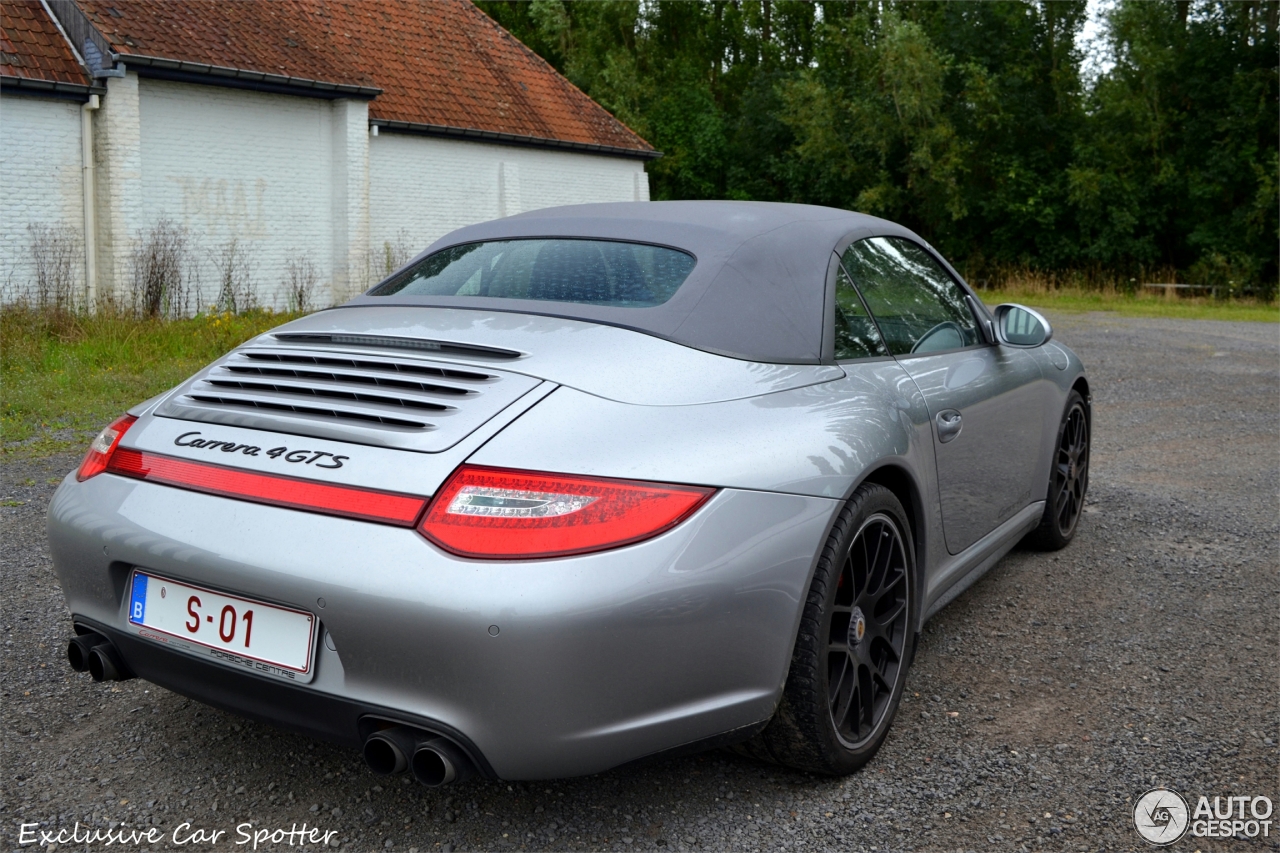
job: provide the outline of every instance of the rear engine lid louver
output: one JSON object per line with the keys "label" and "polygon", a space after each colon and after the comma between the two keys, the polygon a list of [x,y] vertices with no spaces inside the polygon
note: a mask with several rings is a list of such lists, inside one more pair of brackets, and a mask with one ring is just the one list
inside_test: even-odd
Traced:
{"label": "rear engine lid louver", "polygon": [[537,379],[503,371],[458,366],[409,357],[355,354],[316,348],[250,346],[230,354],[183,386],[155,411],[158,416],[335,439],[364,444],[430,452],[446,450],[540,383]]}

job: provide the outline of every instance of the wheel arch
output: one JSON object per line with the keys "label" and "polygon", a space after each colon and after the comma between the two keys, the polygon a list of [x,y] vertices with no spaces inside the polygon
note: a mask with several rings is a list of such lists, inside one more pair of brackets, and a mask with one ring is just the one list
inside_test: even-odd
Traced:
{"label": "wheel arch", "polygon": [[1069,390],[1079,393],[1083,401],[1086,429],[1089,436],[1090,444],[1092,443],[1093,419],[1091,391],[1087,379],[1083,373],[1076,377]]}
{"label": "wheel arch", "polygon": [[907,514],[907,523],[914,553],[918,589],[923,590],[925,578],[924,568],[927,564],[927,543],[925,535],[925,524],[926,514],[922,490],[907,467],[888,460],[865,473],[849,495],[866,483],[875,483],[888,489],[898,500]]}
{"label": "wheel arch", "polygon": [[1070,389],[1076,391],[1080,394],[1084,401],[1086,416],[1092,426],[1092,402],[1090,388],[1086,377],[1082,374],[1076,378]]}

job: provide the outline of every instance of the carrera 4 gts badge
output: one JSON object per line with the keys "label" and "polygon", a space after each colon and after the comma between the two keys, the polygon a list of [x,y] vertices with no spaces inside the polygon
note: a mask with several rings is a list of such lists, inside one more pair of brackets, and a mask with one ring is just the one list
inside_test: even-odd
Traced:
{"label": "carrera 4 gts badge", "polygon": [[177,446],[221,451],[225,453],[239,453],[254,457],[265,456],[275,459],[283,458],[286,462],[313,465],[318,468],[337,469],[343,467],[343,462],[349,460],[348,456],[304,449],[292,449],[282,446],[264,450],[259,446],[199,437],[201,433],[197,431],[185,433],[175,438],[173,443]]}

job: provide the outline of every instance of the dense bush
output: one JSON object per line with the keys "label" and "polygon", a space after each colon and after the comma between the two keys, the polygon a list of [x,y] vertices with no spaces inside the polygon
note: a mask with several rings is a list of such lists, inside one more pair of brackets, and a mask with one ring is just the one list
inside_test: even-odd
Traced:
{"label": "dense bush", "polygon": [[1275,292],[1278,226],[1277,1],[1119,0],[1108,8],[1105,52],[1113,66],[1089,85],[1082,79],[1084,0],[1028,2],[789,2],[785,0],[610,2],[480,0],[481,7],[666,155],[649,166],[654,199],[723,197],[827,204],[886,216],[914,227],[976,277],[996,277],[1014,266],[1142,278],[1163,268],[1200,283]]}

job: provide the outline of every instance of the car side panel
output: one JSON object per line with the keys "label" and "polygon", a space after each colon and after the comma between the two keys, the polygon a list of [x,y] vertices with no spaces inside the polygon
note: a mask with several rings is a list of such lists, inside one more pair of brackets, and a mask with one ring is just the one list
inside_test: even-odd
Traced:
{"label": "car side panel", "polygon": [[846,497],[864,472],[886,458],[900,459],[914,472],[933,458],[918,428],[929,421],[922,397],[904,370],[889,359],[845,367],[848,375],[835,381],[745,399],[689,406],[650,406],[623,404],[569,388],[559,388],[483,446],[469,461],[476,464],[580,474],[753,489],[839,498]]}
{"label": "car side panel", "polygon": [[1058,427],[1061,421],[1067,396],[1073,386],[1084,374],[1083,363],[1069,347],[1055,340],[1045,345],[1023,351],[1037,362],[1044,378],[1040,384],[1043,390],[1037,411],[1030,413],[1025,428],[1040,427],[1041,440],[1036,472],[1031,485],[1033,502],[959,554],[938,560],[930,577],[925,597],[926,619],[942,609],[990,568],[1027,533],[1038,524],[1044,507]]}
{"label": "car side panel", "polygon": [[948,353],[905,357],[899,359],[919,386],[934,417],[947,410],[960,412],[963,427],[949,442],[936,444],[940,502],[949,553],[960,553],[1043,494],[1034,487],[1040,475],[1041,445],[1040,413],[1049,403],[1050,388],[1035,360],[1021,349],[985,345]]}
{"label": "car side panel", "polygon": [[916,559],[926,581],[946,556],[938,501],[932,430],[924,400],[917,386],[897,362],[887,359],[841,364],[847,376],[839,380],[747,399],[692,406],[653,407],[621,404],[562,386],[491,440],[467,461],[476,464],[666,482],[701,484],[844,499],[879,468],[892,465],[906,472],[916,487]]}

